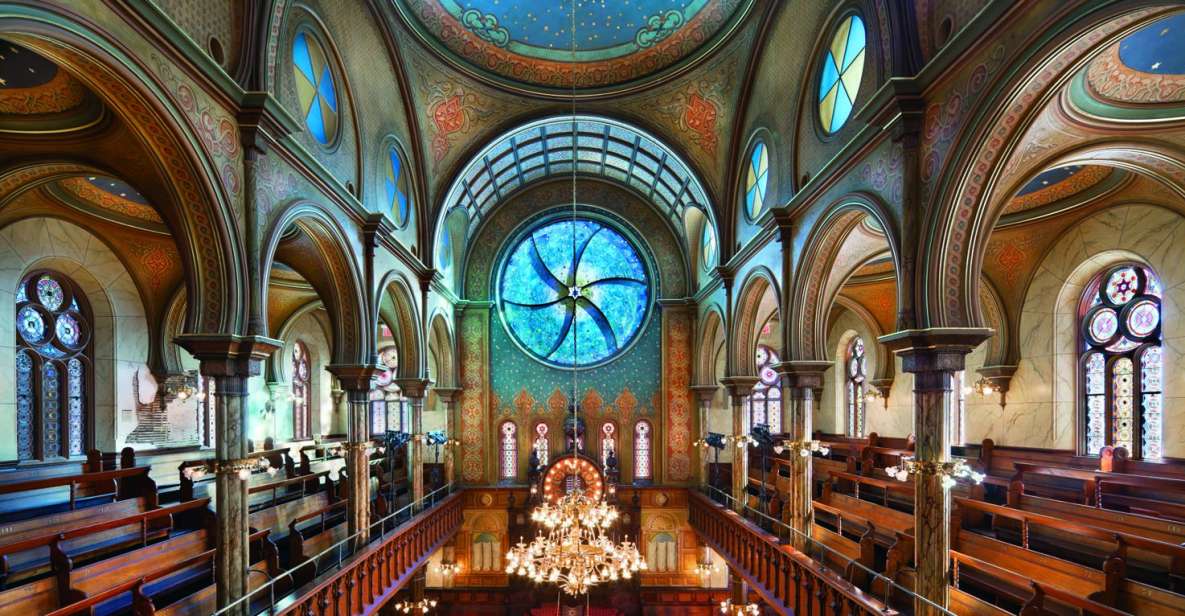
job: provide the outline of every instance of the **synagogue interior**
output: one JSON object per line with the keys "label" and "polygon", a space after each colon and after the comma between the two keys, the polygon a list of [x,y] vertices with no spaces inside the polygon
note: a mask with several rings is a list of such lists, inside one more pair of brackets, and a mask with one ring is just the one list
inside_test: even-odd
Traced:
{"label": "synagogue interior", "polygon": [[1177,0],[0,0],[0,615],[940,616],[1185,615],[1185,7]]}

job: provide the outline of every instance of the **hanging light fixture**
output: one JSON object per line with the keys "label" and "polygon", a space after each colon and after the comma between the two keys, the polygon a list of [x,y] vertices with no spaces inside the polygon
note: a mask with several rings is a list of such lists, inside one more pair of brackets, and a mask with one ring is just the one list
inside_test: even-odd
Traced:
{"label": "hanging light fixture", "polygon": [[[583,490],[575,464],[568,464],[566,472],[575,476],[573,481],[565,481],[568,490],[553,505],[545,495],[543,503],[532,512],[531,519],[542,527],[538,535],[528,544],[521,540],[507,553],[506,573],[527,577],[538,583],[556,583],[568,595],[583,595],[596,584],[631,578],[635,572],[646,569],[646,564],[634,543],[626,539],[616,543],[606,532],[620,517],[616,508],[604,500],[603,495],[593,499]],[[576,254],[576,226],[578,219],[576,194],[578,153],[577,147],[576,80],[576,1],[573,0],[571,17],[572,93],[572,251]],[[577,422],[578,329],[573,323],[572,370],[573,457],[580,454],[581,440],[576,432]],[[571,301],[580,302],[580,288],[574,284],[570,290]]]}

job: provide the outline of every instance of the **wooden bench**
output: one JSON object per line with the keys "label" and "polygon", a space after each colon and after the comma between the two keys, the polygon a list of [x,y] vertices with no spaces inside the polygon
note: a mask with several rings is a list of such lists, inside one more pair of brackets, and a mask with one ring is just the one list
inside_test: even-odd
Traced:
{"label": "wooden bench", "polygon": [[[874,523],[851,513],[815,501],[812,505],[816,513],[823,512],[830,514],[836,521],[834,529],[825,527],[817,521],[812,525],[811,536],[822,548],[813,550],[812,557],[822,562],[834,570],[841,571],[844,579],[860,587],[866,587],[870,578],[868,572],[876,572],[876,528]],[[854,540],[845,535],[845,527],[851,528],[853,522],[859,538]]]}
{"label": "wooden bench", "polygon": [[1170,478],[1046,466],[1017,462],[1014,474],[1010,481],[1008,496],[1010,502],[1015,502],[1018,496],[1028,493],[1102,508],[1109,507],[1127,511],[1134,510],[1149,515],[1185,519],[1185,479]]}
{"label": "wooden bench", "polygon": [[[211,514],[208,510],[209,500],[197,500],[164,508],[137,510],[124,504],[144,505],[142,500],[136,499],[83,510],[90,516],[31,529],[9,537],[0,548],[0,578],[5,586],[19,583],[49,571],[51,566],[51,550],[55,546],[76,561],[87,561],[137,545],[146,546],[149,542],[169,536],[174,528],[181,527],[195,528],[202,525],[206,516]],[[112,507],[96,516],[92,510]]]}
{"label": "wooden bench", "polygon": [[142,466],[118,470],[91,472],[0,484],[0,498],[7,497],[10,507],[5,510],[5,517],[12,520],[41,515],[58,509],[75,510],[82,506],[140,497],[156,499],[156,483],[148,476],[149,467]]}
{"label": "wooden bench", "polygon": [[[344,555],[329,553],[318,559],[322,552],[345,540],[349,535],[345,517],[348,512],[349,500],[342,500],[330,504],[319,510],[307,513],[289,522],[289,566],[293,571],[294,584],[297,588],[308,583],[325,570],[326,563],[338,563]],[[317,522],[309,524],[313,519]]]}
{"label": "wooden bench", "polygon": [[302,499],[288,502],[254,512],[249,515],[249,525],[253,531],[270,530],[269,540],[276,543],[286,540],[291,522],[311,512],[317,512],[337,501],[331,490],[325,490]]}
{"label": "wooden bench", "polygon": [[1185,524],[1166,518],[1116,511],[1024,494],[1015,499],[1014,503],[1009,506],[1025,511],[1042,514],[1052,517],[1072,520],[1098,527],[1174,544],[1185,544]]}
{"label": "wooden bench", "polygon": [[[164,616],[206,616],[213,613],[217,610],[216,584],[212,583],[199,590],[161,608],[156,608],[154,599],[143,592],[144,584],[134,587],[132,599],[133,613],[137,616],[159,615]],[[256,592],[280,573],[276,564],[276,558],[272,544],[267,538],[269,531],[265,530],[251,534],[248,541],[253,545],[263,545],[265,550],[272,550],[251,564],[248,572],[248,593]],[[207,558],[204,553],[188,561],[183,561],[145,577],[144,581],[150,581],[187,567],[191,561]],[[252,597],[251,603],[261,608],[272,603],[270,594],[260,593],[258,597]],[[249,613],[258,613],[258,609],[252,609]]]}
{"label": "wooden bench", "polygon": [[[1015,612],[1027,616],[1053,616],[1063,611],[1053,611],[1056,603],[1069,608],[1075,613],[1092,614],[1096,616],[1129,616],[1126,612],[1065,590],[1057,586],[1022,575],[972,556],[953,550],[950,555],[952,560],[952,587],[950,591],[950,610],[959,615],[992,616],[1012,613],[962,590],[961,586],[970,578],[979,583],[988,585],[994,593],[1004,595],[1022,606]],[[981,576],[974,576],[977,571]]]}

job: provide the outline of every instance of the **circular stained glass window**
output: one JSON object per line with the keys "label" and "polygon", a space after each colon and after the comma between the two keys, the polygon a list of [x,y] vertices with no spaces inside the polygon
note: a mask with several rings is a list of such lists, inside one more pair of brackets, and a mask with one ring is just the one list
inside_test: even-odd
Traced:
{"label": "circular stained glass window", "polygon": [[1159,323],[1160,313],[1158,306],[1152,300],[1143,300],[1134,304],[1128,309],[1127,320],[1127,326],[1129,331],[1133,334],[1139,337],[1147,336],[1154,332]]}
{"label": "circular stained glass window", "polygon": [[1107,308],[1096,311],[1089,323],[1089,331],[1092,338],[1099,343],[1104,343],[1108,341],[1115,335],[1118,330],[1118,317],[1114,310]]}
{"label": "circular stained glass window", "polygon": [[711,226],[705,222],[701,234],[701,250],[703,261],[705,268],[710,268],[714,266],[716,261],[716,242],[715,235]]}
{"label": "circular stained glass window", "polygon": [[64,303],[64,291],[60,283],[48,276],[44,276],[38,280],[36,287],[38,299],[45,307],[51,311],[57,310]]}
{"label": "circular stained glass window", "polygon": [[509,252],[501,271],[499,286],[499,298],[502,321],[512,338],[533,357],[556,367],[584,367],[609,361],[628,348],[640,332],[651,305],[649,276],[638,249],[618,231],[595,220],[579,219],[543,223],[521,237]]}
{"label": "circular stained glass window", "polygon": [[1113,272],[1106,281],[1105,292],[1108,299],[1115,305],[1122,305],[1131,300],[1138,293],[1138,275],[1133,267],[1123,267]]}
{"label": "circular stained glass window", "polygon": [[769,165],[768,152],[765,143],[759,140],[755,145],[749,159],[747,167],[745,193],[746,211],[750,219],[756,220],[761,214],[764,208],[769,176]]}
{"label": "circular stained glass window", "polygon": [[39,310],[32,306],[24,306],[18,311],[17,318],[17,325],[22,336],[26,341],[32,344],[37,344],[44,343],[48,336],[45,317]]}
{"label": "circular stained glass window", "polygon": [[73,349],[81,346],[82,336],[81,325],[77,318],[71,314],[68,313],[58,316],[55,328],[58,341],[63,345]]}
{"label": "circular stained glass window", "polygon": [[852,15],[845,18],[835,33],[823,59],[818,96],[819,116],[824,130],[829,134],[836,132],[846,123],[854,108],[862,79],[865,60],[866,33],[862,18]]}
{"label": "circular stained glass window", "polygon": [[408,223],[410,211],[410,203],[407,172],[397,149],[393,145],[388,148],[384,182],[387,208],[396,225],[401,228]]}
{"label": "circular stained glass window", "polygon": [[308,32],[298,32],[293,41],[293,69],[300,112],[310,133],[323,145],[330,145],[337,136],[339,120],[339,105],[334,76],[326,55],[319,43]]}

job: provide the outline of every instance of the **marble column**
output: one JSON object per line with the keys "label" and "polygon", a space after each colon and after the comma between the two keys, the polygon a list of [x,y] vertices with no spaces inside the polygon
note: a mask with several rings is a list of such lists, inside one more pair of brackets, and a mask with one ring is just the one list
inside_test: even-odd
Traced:
{"label": "marble column", "polygon": [[[213,398],[216,423],[215,444],[215,509],[217,516],[217,533],[215,561],[217,606],[224,607],[243,597],[248,592],[247,575],[249,566],[247,482],[239,477],[239,471],[249,467],[247,442],[249,410],[246,403],[248,377],[259,376],[263,361],[282,345],[279,341],[256,336],[186,334],[174,340],[198,360],[203,377],[213,378],[215,387]],[[237,613],[247,614],[244,609]]]}
{"label": "marble column", "polygon": [[370,394],[373,376],[378,372],[379,367],[371,365],[332,365],[325,368],[338,378],[347,406],[347,441],[345,445],[347,480],[347,490],[349,501],[348,530],[351,535],[358,534],[356,544],[360,546],[369,540],[370,524],[370,468],[366,449],[370,441]]}
{"label": "marble column", "polygon": [[423,408],[427,390],[431,382],[425,379],[400,379],[397,383],[410,404],[410,431],[412,438],[409,444],[410,449],[408,474],[412,483],[412,493],[413,513],[420,510],[422,500],[425,494],[424,485],[424,469],[423,464],[426,436],[423,430]]}
{"label": "marble column", "polygon": [[901,357],[904,371],[914,374],[915,456],[919,471],[912,476],[915,486],[915,542],[916,592],[919,598],[915,603],[915,614],[922,616],[942,614],[934,605],[945,609],[948,605],[949,596],[947,579],[950,557],[950,498],[948,490],[942,485],[942,474],[936,469],[949,460],[947,404],[955,373],[963,369],[965,356],[990,335],[992,330],[965,328],[933,328],[924,330],[908,330],[881,337],[880,341]]}
{"label": "marble column", "polygon": [[[789,440],[803,447],[812,439],[815,391],[822,387],[824,371],[832,364],[826,361],[793,361],[780,363],[775,368],[782,377],[783,400],[790,403],[783,407],[783,429],[789,436]],[[791,475],[787,505],[789,523],[797,532],[794,537],[794,546],[800,550],[806,547],[806,538],[810,537],[813,520],[812,498],[813,494],[813,459],[812,455],[802,456],[796,451],[791,451]]]}
{"label": "marble column", "polygon": [[733,508],[739,512],[743,511],[747,498],[749,445],[738,446],[738,440],[748,435],[748,426],[745,421],[744,404],[745,400],[758,380],[758,377],[727,377],[721,381],[728,390],[732,419],[732,438],[729,442],[733,458],[732,465],[732,484]]}
{"label": "marble column", "polygon": [[434,387],[433,389],[441,401],[444,407],[444,415],[446,442],[444,446],[444,463],[445,485],[451,485],[455,478],[455,469],[454,452],[457,440],[454,433],[456,424],[454,416],[461,389],[453,387]]}
{"label": "marble column", "polygon": [[696,385],[691,388],[696,397],[699,414],[699,434],[698,439],[701,444],[697,449],[698,461],[698,480],[701,487],[707,486],[709,482],[709,448],[702,445],[710,430],[710,420],[711,404],[718,389],[718,385]]}

